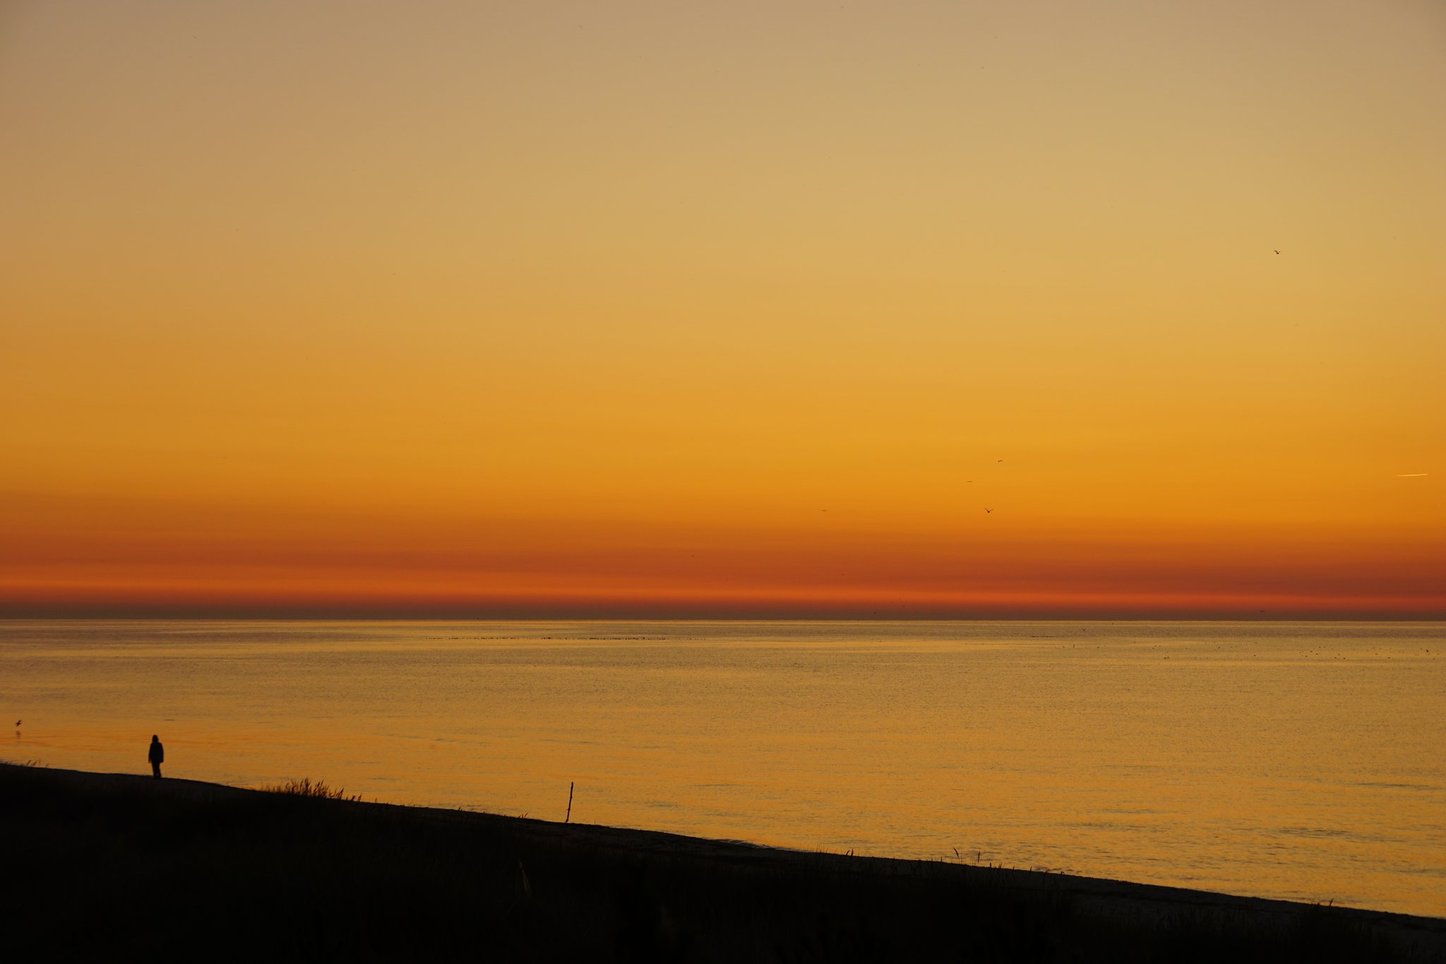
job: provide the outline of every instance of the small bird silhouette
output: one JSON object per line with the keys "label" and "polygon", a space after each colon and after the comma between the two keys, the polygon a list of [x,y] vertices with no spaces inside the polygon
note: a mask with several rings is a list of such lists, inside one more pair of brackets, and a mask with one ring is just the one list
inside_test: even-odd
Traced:
{"label": "small bird silhouette", "polygon": [[1275,254],[1279,255],[1282,252],[1278,249],[1273,249]]}
{"label": "small bird silhouette", "polygon": [[985,510],[987,514],[992,514],[993,510],[992,508],[986,507]]}

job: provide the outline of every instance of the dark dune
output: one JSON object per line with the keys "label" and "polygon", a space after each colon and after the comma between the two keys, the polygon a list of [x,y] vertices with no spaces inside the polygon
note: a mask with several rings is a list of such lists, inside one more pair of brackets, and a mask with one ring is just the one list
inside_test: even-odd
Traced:
{"label": "dark dune", "polygon": [[7,960],[528,961],[1071,961],[1446,961],[1446,920],[1266,900],[1034,872],[789,851],[657,833],[240,789],[190,781],[0,765],[0,813],[5,827],[0,897]]}

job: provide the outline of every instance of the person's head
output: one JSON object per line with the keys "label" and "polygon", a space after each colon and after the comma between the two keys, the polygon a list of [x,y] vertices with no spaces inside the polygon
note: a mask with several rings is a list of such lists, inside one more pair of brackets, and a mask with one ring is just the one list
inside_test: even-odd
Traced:
{"label": "person's head", "polygon": [[158,735],[153,735],[152,738],[152,742],[159,742]]}

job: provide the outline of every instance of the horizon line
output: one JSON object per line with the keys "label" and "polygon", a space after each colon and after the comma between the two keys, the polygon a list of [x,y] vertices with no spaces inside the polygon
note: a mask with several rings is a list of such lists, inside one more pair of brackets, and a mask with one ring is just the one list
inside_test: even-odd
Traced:
{"label": "horizon line", "polygon": [[435,622],[448,621],[539,621],[590,622],[623,621],[681,622],[699,621],[736,622],[974,622],[1050,621],[1067,622],[1112,621],[1245,622],[1446,622],[1446,613],[1395,613],[1367,610],[1353,612],[1287,611],[1246,612],[1170,611],[1030,611],[954,613],[825,612],[809,613],[767,611],[641,612],[552,612],[530,611],[496,612],[436,612],[317,610],[98,609],[92,611],[1,609],[0,621],[43,620],[194,620]]}

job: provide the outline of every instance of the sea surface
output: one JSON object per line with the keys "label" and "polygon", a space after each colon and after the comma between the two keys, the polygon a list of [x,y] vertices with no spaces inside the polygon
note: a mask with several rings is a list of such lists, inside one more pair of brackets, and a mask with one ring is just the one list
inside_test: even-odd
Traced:
{"label": "sea surface", "polygon": [[1446,917],[1446,623],[1314,622],[744,622],[42,621],[0,620],[0,713],[21,722],[0,739],[0,759],[64,768],[144,773],[151,734],[166,744],[166,775],[256,787],[308,776],[370,799],[564,820],[570,799],[572,821],[653,829],[813,850],[993,864]]}

